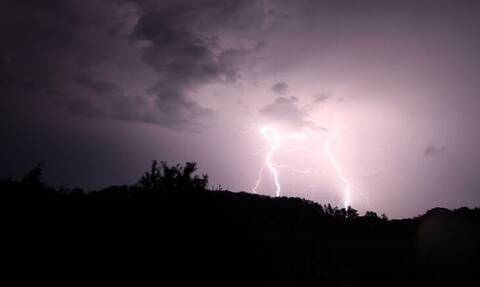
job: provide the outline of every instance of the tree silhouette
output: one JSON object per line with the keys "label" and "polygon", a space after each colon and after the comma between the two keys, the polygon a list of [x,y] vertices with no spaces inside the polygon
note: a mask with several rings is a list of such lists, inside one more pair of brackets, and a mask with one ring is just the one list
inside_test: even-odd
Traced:
{"label": "tree silhouette", "polygon": [[32,186],[42,186],[43,184],[42,180],[41,180],[43,173],[43,165],[38,163],[35,167],[27,172],[22,179],[22,183]]}
{"label": "tree silhouette", "polygon": [[197,169],[197,164],[194,162],[186,162],[184,167],[178,164],[174,166],[170,166],[164,161],[160,162],[160,166],[158,166],[157,161],[153,160],[150,170],[146,172],[141,178],[137,184],[141,188],[148,191],[172,192],[179,191],[185,192],[192,191],[198,191],[207,190],[208,186],[208,175],[204,174],[200,177],[195,173]]}
{"label": "tree silhouette", "polygon": [[162,179],[161,171],[160,170],[157,165],[157,161],[153,160],[150,170],[144,173],[138,183],[138,186],[146,190],[151,191],[159,190]]}
{"label": "tree silhouette", "polygon": [[382,213],[381,218],[383,221],[388,221],[389,220],[386,214],[384,213]]}
{"label": "tree silhouette", "polygon": [[366,211],[365,216],[366,218],[373,219],[377,219],[379,218],[376,212],[372,211]]}
{"label": "tree silhouette", "polygon": [[350,219],[353,219],[358,217],[359,216],[358,211],[354,209],[350,206],[349,205],[346,211],[346,217]]}

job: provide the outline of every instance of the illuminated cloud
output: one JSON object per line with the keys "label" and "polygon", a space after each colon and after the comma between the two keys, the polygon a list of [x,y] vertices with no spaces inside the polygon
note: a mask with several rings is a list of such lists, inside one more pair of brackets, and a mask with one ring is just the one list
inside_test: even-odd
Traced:
{"label": "illuminated cloud", "polygon": [[298,104],[298,99],[293,96],[291,97],[277,97],[273,103],[267,105],[260,110],[260,114],[269,120],[282,123],[292,127],[300,128],[305,127],[310,127],[314,124],[306,118],[308,118],[308,113],[300,108]]}

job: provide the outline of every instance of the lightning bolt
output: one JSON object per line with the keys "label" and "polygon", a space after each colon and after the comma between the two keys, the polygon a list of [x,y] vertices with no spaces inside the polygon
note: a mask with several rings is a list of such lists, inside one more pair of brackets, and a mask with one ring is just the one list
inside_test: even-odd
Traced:
{"label": "lightning bolt", "polygon": [[281,188],[280,183],[278,177],[278,171],[275,167],[272,162],[272,158],[275,151],[279,148],[281,139],[275,130],[271,128],[263,128],[260,130],[264,138],[272,143],[271,147],[268,152],[266,158],[266,165],[268,169],[269,169],[274,181],[276,190],[276,197],[280,196]]}
{"label": "lightning bolt", "polygon": [[[346,209],[350,204],[350,197],[352,186],[351,184],[343,174],[337,159],[336,154],[338,153],[340,144],[339,135],[338,121],[336,119],[335,123],[335,127],[333,135],[326,140],[325,145],[324,151],[327,158],[333,168],[335,172],[337,177],[344,186],[343,191],[344,198],[343,199],[343,204]],[[332,142],[335,148],[332,151]]]}
{"label": "lightning bolt", "polygon": [[[260,185],[263,179],[263,174],[265,170],[268,170],[273,180],[275,188],[275,196],[280,197],[282,189],[279,178],[279,169],[284,168],[296,173],[320,175],[324,175],[326,173],[326,169],[324,165],[323,171],[313,168],[303,169],[299,169],[289,165],[281,164],[275,164],[273,159],[275,154],[278,152],[281,147],[283,142],[293,139],[304,139],[308,137],[308,133],[299,133],[289,134],[285,136],[281,136],[275,129],[268,127],[263,127],[259,130],[263,138],[269,143],[269,147],[266,150],[265,160],[264,164],[260,170],[255,184],[252,190],[253,193],[257,193]],[[354,187],[346,177],[343,172],[338,160],[337,155],[340,148],[340,131],[338,121],[335,119],[335,127],[333,131],[326,139],[324,143],[323,148],[320,152],[308,151],[315,155],[321,154],[332,168],[336,176],[342,187],[341,188],[343,196],[343,204],[345,208],[351,205],[351,194],[354,189]],[[307,190],[313,190],[315,184],[307,186]]]}
{"label": "lightning bolt", "polygon": [[297,133],[289,135],[285,137],[281,137],[275,129],[268,127],[264,127],[260,129],[260,131],[264,138],[266,140],[271,143],[270,147],[268,150],[265,160],[265,164],[260,171],[255,185],[252,191],[256,194],[258,188],[261,183],[262,179],[263,170],[265,167],[269,170],[274,182],[275,188],[275,193],[278,198],[281,194],[281,187],[280,183],[279,178],[278,166],[274,165],[272,160],[273,156],[280,146],[282,141],[289,139],[298,138],[306,138],[306,134],[302,133]]}
{"label": "lightning bolt", "polygon": [[259,172],[256,182],[252,190],[252,192],[256,194],[257,192],[257,190],[262,181],[263,177],[263,172],[265,167],[263,165]]}

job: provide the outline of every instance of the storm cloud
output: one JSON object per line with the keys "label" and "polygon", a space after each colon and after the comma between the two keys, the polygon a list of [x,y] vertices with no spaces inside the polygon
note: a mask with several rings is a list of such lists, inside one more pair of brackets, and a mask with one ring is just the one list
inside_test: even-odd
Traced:
{"label": "storm cloud", "polygon": [[198,86],[214,82],[235,82],[239,77],[239,69],[240,61],[245,60],[245,55],[249,53],[248,49],[233,47],[224,47],[221,42],[222,32],[226,30],[238,34],[247,33],[256,28],[252,23],[262,24],[263,18],[263,8],[259,1],[235,1],[225,1],[171,2],[167,4],[155,2],[143,3],[139,4],[139,10],[141,14],[132,34],[132,38],[138,41],[147,41],[146,47],[142,49],[143,60],[157,72],[158,82],[148,91],[156,96],[155,104],[169,122],[164,121],[169,125],[188,119],[195,119],[204,118],[212,115],[213,111],[200,105],[186,96],[187,92],[195,90]]}
{"label": "storm cloud", "polygon": [[[104,117],[122,120],[153,123],[173,128],[192,128],[215,116],[215,111],[199,103],[195,98],[195,91],[202,85],[210,83],[234,83],[240,76],[239,69],[255,49],[254,45],[235,46],[239,43],[230,42],[224,46],[224,34],[241,36],[254,34],[265,20],[261,1],[167,1],[100,1],[64,1],[54,1],[44,4],[33,1],[3,1],[1,33],[5,44],[0,49],[0,79],[4,95],[29,96],[28,90],[35,90],[35,98],[39,95],[76,114],[91,117]],[[130,65],[131,71],[118,71],[122,64]],[[135,71],[146,78],[131,77]],[[116,79],[110,74],[120,74]],[[136,85],[144,88],[131,89]]]}

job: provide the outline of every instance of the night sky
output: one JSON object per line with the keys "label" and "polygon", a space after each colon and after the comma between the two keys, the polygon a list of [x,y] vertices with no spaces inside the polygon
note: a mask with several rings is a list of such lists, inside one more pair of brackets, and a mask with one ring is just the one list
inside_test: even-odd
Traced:
{"label": "night sky", "polygon": [[[133,184],[155,158],[173,164],[196,160],[200,173],[209,173],[211,184],[235,191],[252,192],[260,173],[263,179],[256,192],[275,196],[274,180],[265,162],[273,143],[261,134],[261,128],[272,128],[282,136],[302,134],[306,137],[284,140],[272,156],[282,188],[281,195],[303,197],[323,203],[342,204],[343,178],[352,186],[350,204],[358,210],[370,209],[394,217],[414,216],[436,206],[451,208],[480,205],[480,1],[453,0],[277,1],[246,0],[134,1],[121,0],[99,1],[35,1],[7,0],[0,3],[0,177],[19,177],[38,163],[45,164],[45,180],[52,185],[98,189],[114,184]],[[340,177],[326,154],[326,143],[334,137],[334,160],[341,172]]]}

